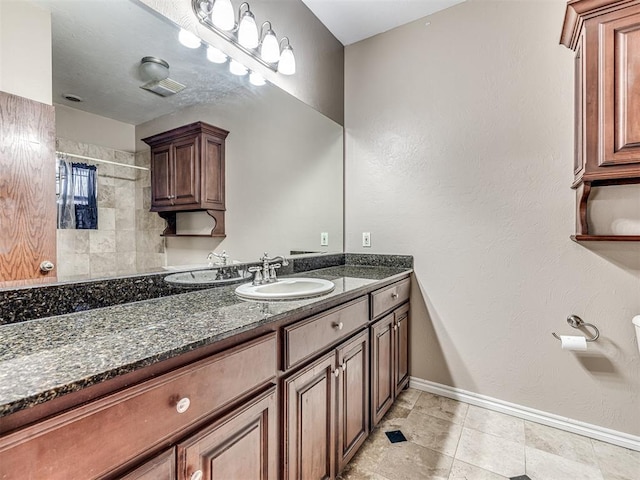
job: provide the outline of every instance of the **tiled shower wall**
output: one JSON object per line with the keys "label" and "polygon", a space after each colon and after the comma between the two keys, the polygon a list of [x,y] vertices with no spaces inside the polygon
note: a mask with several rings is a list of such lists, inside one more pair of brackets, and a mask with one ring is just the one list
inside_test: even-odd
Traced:
{"label": "tiled shower wall", "polygon": [[[131,168],[89,161],[70,159],[96,165],[98,174],[98,230],[57,229],[57,254],[58,280],[63,281],[115,276],[157,270],[164,266],[164,242],[160,235],[165,224],[157,214],[149,212],[150,192],[150,172]],[[133,154],[59,138],[57,150],[120,163],[133,165],[139,160],[143,166],[149,167],[149,153],[143,153],[137,156]]]}

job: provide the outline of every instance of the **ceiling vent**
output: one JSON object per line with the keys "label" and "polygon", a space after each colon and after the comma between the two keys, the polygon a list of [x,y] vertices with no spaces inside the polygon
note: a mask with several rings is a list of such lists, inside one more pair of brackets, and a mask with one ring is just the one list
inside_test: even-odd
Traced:
{"label": "ceiling vent", "polygon": [[162,80],[149,82],[141,86],[140,88],[150,91],[158,95],[165,97],[173,95],[185,89],[186,86],[168,78]]}

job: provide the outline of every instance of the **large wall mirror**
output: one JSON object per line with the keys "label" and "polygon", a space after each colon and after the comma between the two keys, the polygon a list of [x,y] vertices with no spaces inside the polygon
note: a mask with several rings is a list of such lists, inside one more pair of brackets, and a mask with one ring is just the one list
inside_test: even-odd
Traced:
{"label": "large wall mirror", "polygon": [[[56,107],[57,151],[115,163],[96,162],[98,174],[98,230],[58,229],[58,279],[62,281],[123,275],[185,265],[204,266],[209,252],[225,250],[235,261],[255,261],[265,252],[288,255],[304,252],[343,251],[343,127],[271,84],[253,86],[247,77],[232,76],[227,65],[207,61],[206,45],[192,50],[178,43],[179,28],[135,0],[99,0],[72,2],[65,0],[33,0],[52,12],[53,96]],[[140,139],[200,120],[230,131],[226,145],[226,239],[199,237],[161,238],[164,222],[156,213],[150,213],[149,149]],[[186,86],[182,91],[166,98],[140,88],[146,82],[139,70],[140,60],[147,56],[159,57],[169,64],[169,78]],[[197,234],[211,229],[211,218],[204,213],[178,214],[178,231]],[[320,245],[322,232],[328,233],[328,245]],[[93,162],[72,156],[70,161]]]}

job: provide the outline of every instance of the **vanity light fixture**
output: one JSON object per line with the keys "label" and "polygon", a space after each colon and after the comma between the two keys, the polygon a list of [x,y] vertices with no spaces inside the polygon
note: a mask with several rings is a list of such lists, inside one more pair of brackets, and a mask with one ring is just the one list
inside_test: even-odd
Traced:
{"label": "vanity light fixture", "polygon": [[208,46],[207,51],[207,59],[213,63],[222,64],[226,62],[228,58],[227,55],[217,48],[212,46]]}
{"label": "vanity light fixture", "polygon": [[[254,15],[251,11],[248,3],[244,2],[240,7],[239,12],[240,21],[238,27],[238,41],[244,48],[255,49],[259,44],[258,31]],[[247,9],[242,13],[243,6]]]}
{"label": "vanity light fixture", "polygon": [[160,81],[169,77],[169,65],[165,60],[151,56],[146,56],[141,59],[139,70],[144,81]]}
{"label": "vanity light fixture", "polygon": [[280,46],[286,39],[286,45],[282,48],[278,64],[278,72],[285,75],[291,75],[295,74],[296,68],[295,58],[288,37],[283,37],[280,42]]}
{"label": "vanity light fixture", "polygon": [[[262,23],[260,35],[258,35],[256,20],[247,2],[243,2],[238,9],[238,21],[236,21],[232,5],[230,0],[192,0],[192,9],[201,24],[228,41],[247,54],[251,56],[260,63],[273,71],[288,75],[294,74],[296,69],[294,53],[289,40],[286,36],[286,43],[282,48],[270,22],[266,21]],[[284,60],[284,65],[278,64]]]}
{"label": "vanity light fixture", "polygon": [[237,61],[231,58],[229,66],[229,70],[232,74],[240,76],[246,75],[248,73],[248,69],[244,65]]}
{"label": "vanity light fixture", "polygon": [[194,49],[199,47],[201,44],[201,40],[194,34],[184,29],[181,29],[179,35],[179,40],[181,44],[188,48]]}
{"label": "vanity light fixture", "polygon": [[252,71],[250,74],[249,79],[250,83],[255,86],[262,86],[266,84],[266,82],[263,76],[256,72]]}

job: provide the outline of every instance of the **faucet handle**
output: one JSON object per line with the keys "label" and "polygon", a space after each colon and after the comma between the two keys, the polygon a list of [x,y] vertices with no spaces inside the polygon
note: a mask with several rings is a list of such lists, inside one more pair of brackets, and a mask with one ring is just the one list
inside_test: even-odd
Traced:
{"label": "faucet handle", "polygon": [[260,285],[262,282],[262,278],[261,267],[255,266],[247,268],[249,269],[246,270],[251,273],[254,273],[254,277],[252,283],[255,287],[255,285]]}
{"label": "faucet handle", "polygon": [[280,263],[270,264],[270,277],[273,282],[277,281],[276,270],[277,269],[281,268],[281,264]]}

